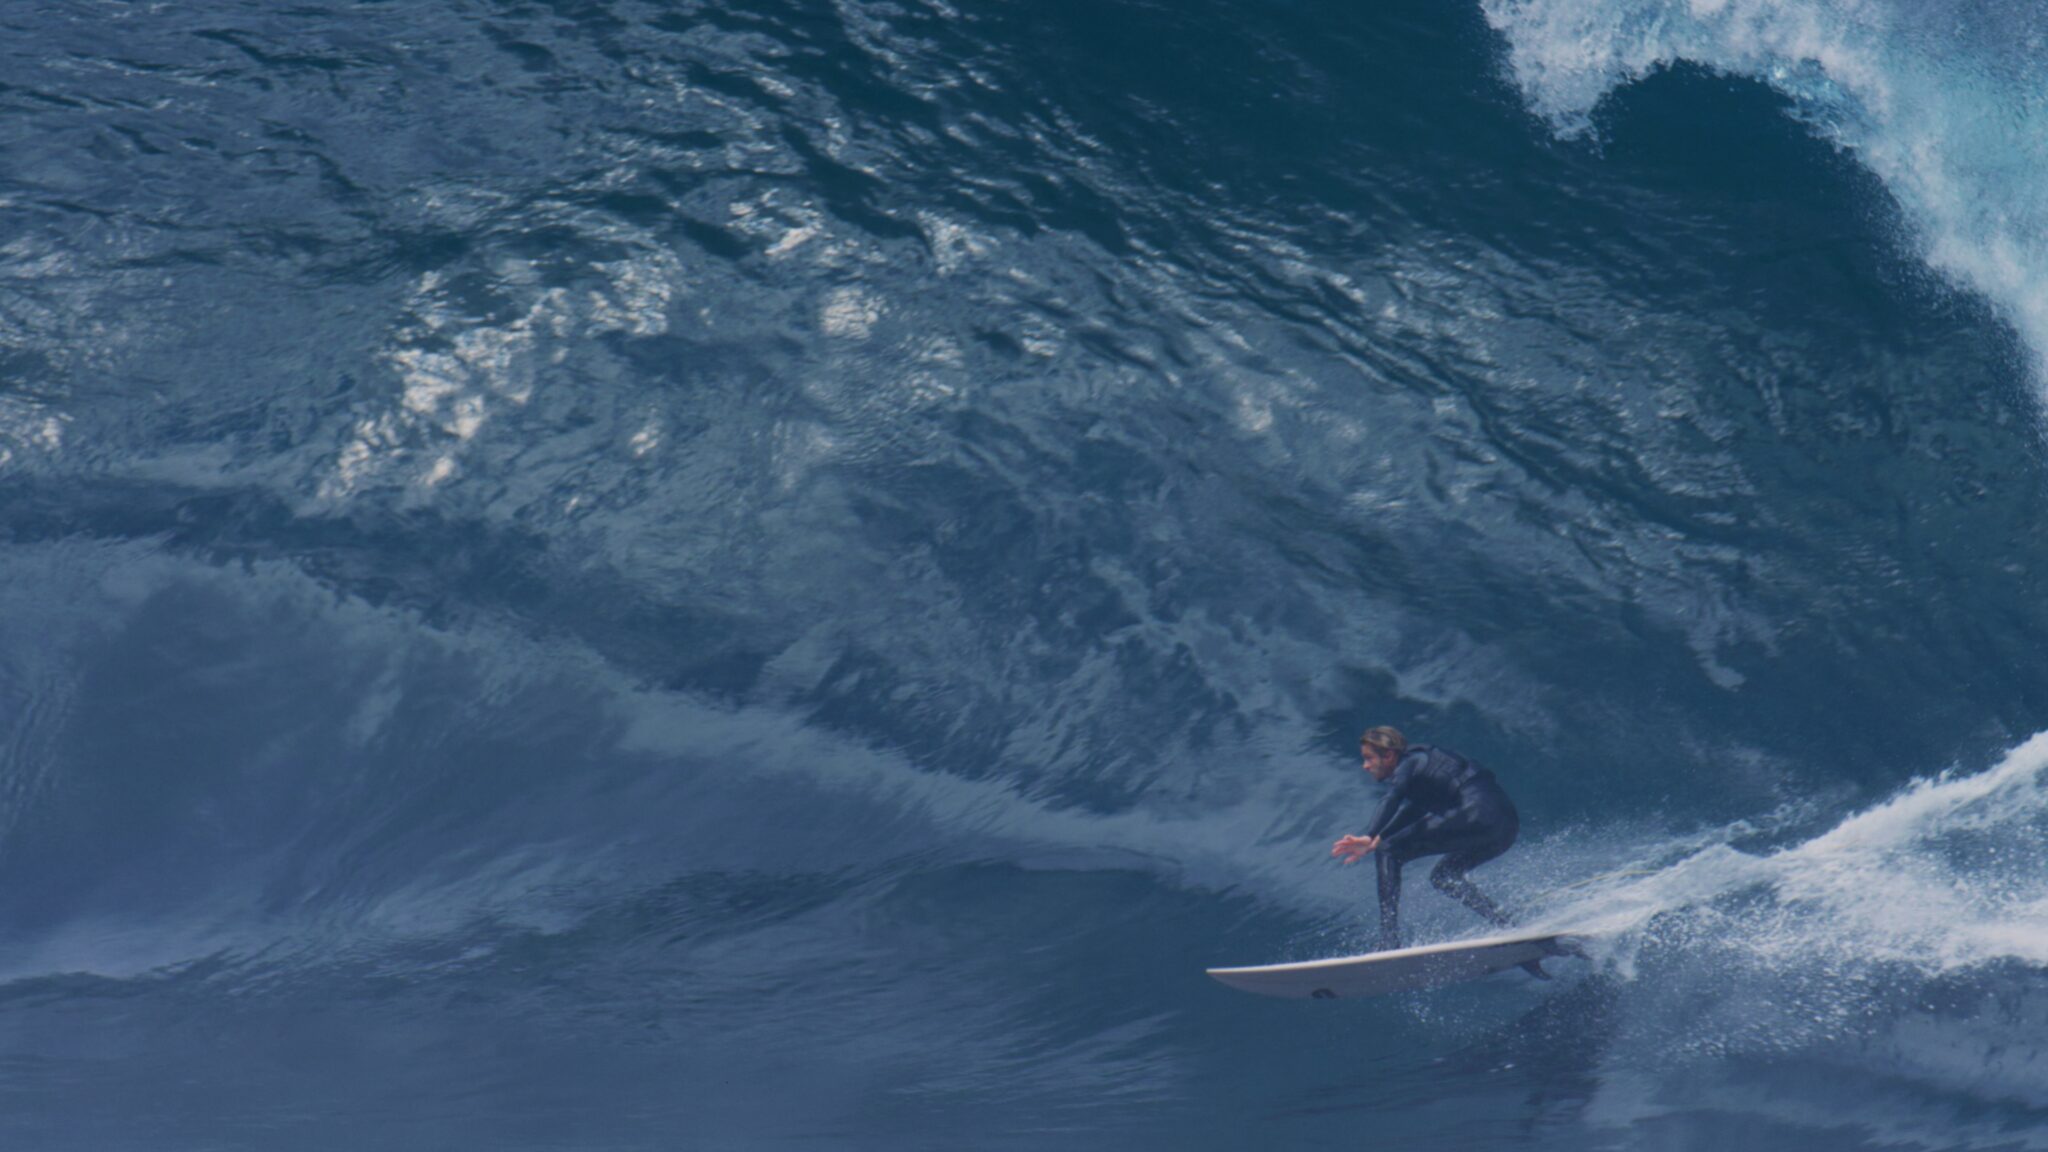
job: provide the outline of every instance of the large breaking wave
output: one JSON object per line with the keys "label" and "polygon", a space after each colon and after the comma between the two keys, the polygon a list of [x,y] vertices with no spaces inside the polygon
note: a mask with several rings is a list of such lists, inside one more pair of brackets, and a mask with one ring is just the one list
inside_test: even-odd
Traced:
{"label": "large breaking wave", "polygon": [[2048,165],[2048,10],[2034,2],[2002,3],[1952,0],[1483,0],[1488,21],[1507,38],[1509,66],[1532,107],[1565,134],[1585,134],[1602,99],[1617,88],[1682,62],[1769,84],[1790,98],[1798,115],[1879,175],[1906,214],[1912,244],[1934,268],[1993,301],[2028,341],[2037,377],[2048,378],[2048,201],[2041,193]]}
{"label": "large breaking wave", "polygon": [[[108,49],[96,7],[43,5],[11,39],[0,269],[0,987],[11,1131],[73,1146],[522,1147],[845,1142],[855,1147],[1252,1146],[1295,1124],[1317,1139],[1358,1131],[1347,1099],[1417,1146],[1554,1140],[1768,1116],[1797,1147],[1839,1098],[1901,1141],[2033,1141],[2044,935],[2042,683],[2040,460],[2003,331],[1936,308],[1872,270],[1873,229],[1758,240],[1756,222],[1857,219],[1851,166],[1748,102],[1694,90],[1649,126],[1790,139],[1741,203],[1547,139],[1495,70],[1560,134],[1588,132],[1606,95],[1680,61],[1763,81],[1892,191],[1915,249],[2042,345],[2032,29],[1989,8],[1703,4],[1277,5],[648,4],[576,5],[152,10]],[[1479,755],[1523,805],[1528,840],[1480,878],[1537,922],[1596,933],[1595,961],[1549,987],[1514,980],[1307,1017],[1223,994],[1199,968],[1345,951],[1364,941],[1369,887],[1325,853],[1372,805],[1348,746],[1380,720]],[[1463,910],[1424,892],[1410,906],[1418,937],[1471,931]]]}

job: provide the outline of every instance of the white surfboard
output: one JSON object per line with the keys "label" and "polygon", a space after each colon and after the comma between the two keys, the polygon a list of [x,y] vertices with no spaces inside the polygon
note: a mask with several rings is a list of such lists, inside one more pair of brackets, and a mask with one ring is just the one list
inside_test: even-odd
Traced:
{"label": "white surfboard", "polygon": [[1207,969],[1209,975],[1228,986],[1257,994],[1282,997],[1323,999],[1352,998],[1435,987],[1474,980],[1550,956],[1583,955],[1576,942],[1584,938],[1555,933],[1500,936],[1405,948],[1355,956],[1261,966]]}

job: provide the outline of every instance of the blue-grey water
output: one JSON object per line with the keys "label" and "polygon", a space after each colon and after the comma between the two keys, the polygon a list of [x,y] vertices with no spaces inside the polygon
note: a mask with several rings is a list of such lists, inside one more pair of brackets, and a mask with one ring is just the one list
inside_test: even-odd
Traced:
{"label": "blue-grey water", "polygon": [[[0,8],[0,1145],[29,1150],[1256,1149],[2048,1149],[2048,531],[2048,5],[2038,0],[417,0],[16,0]],[[1352,750],[1375,722],[1483,759],[1522,807],[1523,844],[1476,875],[1529,923],[1595,931],[1592,962],[1389,1000],[1294,1003],[1231,993],[1201,968],[1352,952],[1369,941],[1369,878],[1326,854],[1376,803]],[[1476,923],[1416,877],[1408,904],[1417,939],[1469,935]]]}

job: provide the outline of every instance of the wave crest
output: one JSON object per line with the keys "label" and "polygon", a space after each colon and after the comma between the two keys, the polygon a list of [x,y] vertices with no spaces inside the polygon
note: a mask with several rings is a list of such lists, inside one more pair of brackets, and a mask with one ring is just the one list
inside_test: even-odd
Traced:
{"label": "wave crest", "polygon": [[1683,61],[1767,84],[1789,97],[1798,116],[1871,170],[1897,199],[1920,257],[1950,280],[1991,300],[2029,346],[2036,381],[2048,381],[2048,202],[2039,195],[2048,162],[2048,5],[1868,0],[1481,0],[1487,21],[1506,41],[1508,67],[1530,108],[1566,138],[1590,133],[1596,107],[1609,93]]}

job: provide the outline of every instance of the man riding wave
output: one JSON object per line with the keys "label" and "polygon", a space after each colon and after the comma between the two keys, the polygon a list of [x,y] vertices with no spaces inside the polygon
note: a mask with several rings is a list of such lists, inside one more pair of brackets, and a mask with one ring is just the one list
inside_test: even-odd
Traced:
{"label": "man riding wave", "polygon": [[1402,865],[1412,860],[1437,854],[1445,857],[1430,871],[1431,884],[1497,926],[1508,927],[1512,920],[1468,879],[1468,871],[1505,853],[1514,844],[1520,827],[1517,810],[1489,770],[1449,750],[1409,743],[1396,728],[1382,726],[1369,729],[1360,738],[1361,767],[1375,779],[1391,787],[1365,833],[1337,839],[1331,853],[1351,865],[1370,853],[1376,856],[1382,950],[1401,948],[1399,922]]}

